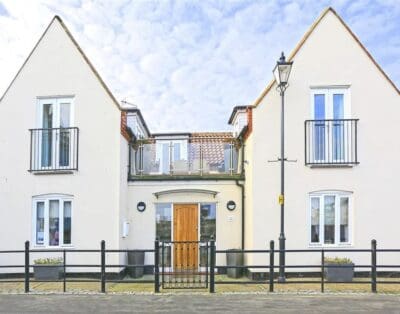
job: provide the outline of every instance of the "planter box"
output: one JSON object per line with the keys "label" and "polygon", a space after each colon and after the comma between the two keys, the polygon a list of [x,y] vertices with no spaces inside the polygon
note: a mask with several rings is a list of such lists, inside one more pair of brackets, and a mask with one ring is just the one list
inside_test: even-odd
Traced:
{"label": "planter box", "polygon": [[[330,266],[325,268],[325,277],[328,282],[351,282],[354,276],[354,264],[330,264],[328,263],[324,265],[326,266]],[[339,267],[341,266],[347,266],[345,267]]]}
{"label": "planter box", "polygon": [[34,278],[37,280],[57,280],[62,278],[63,276],[63,267],[60,263],[60,265],[55,264],[57,265],[52,266],[48,265],[39,266],[37,265],[33,267],[34,269]]}

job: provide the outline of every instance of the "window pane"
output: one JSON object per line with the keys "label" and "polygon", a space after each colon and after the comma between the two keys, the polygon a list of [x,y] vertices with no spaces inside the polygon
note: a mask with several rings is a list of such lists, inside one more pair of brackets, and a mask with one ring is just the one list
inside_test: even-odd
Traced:
{"label": "window pane", "polygon": [[49,205],[49,245],[52,246],[58,246],[59,244],[59,201],[57,200],[50,200]]}
{"label": "window pane", "polygon": [[[65,167],[69,166],[70,146],[71,129],[63,130],[61,129],[59,136],[60,139],[59,144],[59,162],[61,167]],[[70,127],[70,103],[60,103],[60,128],[67,128]]]}
{"label": "window pane", "polygon": [[[167,241],[171,241],[171,235],[172,213],[171,204],[156,204],[156,237],[162,242]],[[171,246],[167,243],[162,243],[160,249],[160,264],[163,263],[167,267],[171,266]]]}
{"label": "window pane", "polygon": [[63,231],[63,238],[64,244],[71,244],[71,201],[65,201],[64,204],[64,209],[63,226],[64,230]]}
{"label": "window pane", "polygon": [[315,94],[314,97],[314,119],[317,120],[321,120],[326,119],[325,112],[325,94]]}
{"label": "window pane", "polygon": [[212,235],[214,238],[215,241],[216,239],[216,205],[214,204],[201,204],[200,217],[200,241],[210,241]]}
{"label": "window pane", "polygon": [[170,144],[168,143],[163,143],[162,146],[162,173],[169,173],[170,171]]}
{"label": "window pane", "polygon": [[172,220],[171,209],[171,204],[156,204],[156,237],[161,241],[171,241],[171,224]]}
{"label": "window pane", "polygon": [[44,244],[44,202],[37,202],[36,205],[36,244]]}
{"label": "window pane", "polygon": [[[326,150],[325,146],[326,126],[324,121],[317,121],[314,125],[314,158],[316,161],[325,159],[325,150]],[[314,94],[314,120],[322,120],[326,119],[325,106],[325,94]]]}
{"label": "window pane", "polygon": [[333,118],[336,119],[343,119],[344,117],[344,95],[342,94],[333,94]]}
{"label": "window pane", "polygon": [[335,196],[330,195],[324,197],[324,243],[327,244],[334,244],[335,242]]}
{"label": "window pane", "polygon": [[349,198],[347,197],[342,197],[340,200],[340,242],[349,242]]}
{"label": "window pane", "polygon": [[65,128],[70,127],[70,103],[61,103],[60,106],[60,126],[61,128]]}
{"label": "window pane", "polygon": [[[339,161],[344,159],[345,147],[344,121],[333,121],[333,128],[332,132],[333,136],[333,153],[334,159]],[[344,119],[344,94],[333,94],[333,118],[337,120],[338,119]]]}
{"label": "window pane", "polygon": [[43,130],[41,132],[41,167],[47,167],[51,166],[52,158],[52,138],[53,134],[51,129],[53,126],[53,104],[43,104],[42,121],[42,126]]}
{"label": "window pane", "polygon": [[320,201],[319,197],[312,197],[311,200],[311,242],[314,243],[319,243],[320,241]]}
{"label": "window pane", "polygon": [[174,161],[179,160],[181,160],[181,147],[180,143],[174,143],[173,146],[173,159]]}

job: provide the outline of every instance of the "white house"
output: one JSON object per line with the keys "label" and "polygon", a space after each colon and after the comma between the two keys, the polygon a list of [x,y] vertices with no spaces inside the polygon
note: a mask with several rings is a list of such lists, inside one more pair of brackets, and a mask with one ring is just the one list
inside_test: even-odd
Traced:
{"label": "white house", "polygon": [[[200,246],[213,237],[219,249],[243,248],[248,249],[266,249],[269,241],[278,239],[280,222],[279,192],[280,172],[278,163],[268,163],[280,154],[280,96],[273,79],[253,104],[235,107],[229,120],[233,132],[221,132],[154,134],[149,129],[139,109],[116,100],[59,17],[55,17],[52,21],[0,100],[0,231],[0,250],[22,248],[24,241],[29,240],[32,248],[45,249],[59,248],[86,249],[98,248],[102,239],[110,249],[148,249],[153,247],[155,238],[165,241],[200,241]],[[367,248],[374,237],[383,247],[399,247],[396,177],[400,172],[400,150],[396,137],[399,132],[400,97],[398,89],[334,10],[330,8],[323,12],[288,58],[294,62],[286,95],[286,157],[298,161],[286,164],[285,223],[286,247],[295,249],[332,248]],[[319,255],[288,255],[286,263],[319,262]],[[68,263],[98,263],[98,255],[72,255]],[[265,263],[265,256],[249,254],[245,258],[248,264]],[[127,262],[125,254],[109,254],[108,261],[115,264]],[[22,256],[1,257],[0,263],[22,263]],[[187,255],[185,262],[197,263],[203,251]],[[389,263],[399,261],[399,257],[388,255],[383,258]],[[178,263],[178,257],[169,252],[169,263]],[[360,255],[349,255],[356,263],[362,261]],[[225,264],[225,256],[218,255],[217,264]],[[146,263],[152,264],[153,254],[146,254]]]}

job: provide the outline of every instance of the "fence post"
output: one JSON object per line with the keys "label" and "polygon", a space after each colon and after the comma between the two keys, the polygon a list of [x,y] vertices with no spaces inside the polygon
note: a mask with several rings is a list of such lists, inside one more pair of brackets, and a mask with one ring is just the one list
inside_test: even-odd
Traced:
{"label": "fence post", "polygon": [[377,242],[374,238],[371,242],[371,289],[373,293],[376,293],[377,291],[377,267],[376,268],[377,260],[376,252],[377,246]]}
{"label": "fence post", "polygon": [[155,249],[154,256],[154,289],[155,293],[158,293],[160,291],[159,276],[159,243],[158,239],[155,240],[154,251]]}
{"label": "fence post", "polygon": [[211,293],[215,293],[215,272],[216,254],[215,242],[212,236],[210,243],[210,283],[210,287],[209,292]]}
{"label": "fence post", "polygon": [[324,281],[325,265],[325,253],[323,248],[321,251],[321,292],[324,293]]}
{"label": "fence post", "polygon": [[31,242],[27,241],[25,243],[25,293],[29,293],[30,287],[30,281],[29,266],[30,260],[29,253],[30,243]]}
{"label": "fence post", "polygon": [[63,253],[63,292],[66,292],[66,251],[64,248]]}
{"label": "fence post", "polygon": [[269,292],[273,292],[274,290],[274,242],[272,239],[270,242],[269,262]]}
{"label": "fence post", "polygon": [[103,239],[101,242],[101,292],[104,293],[105,293],[106,289],[105,288],[106,278],[105,269],[105,242]]}

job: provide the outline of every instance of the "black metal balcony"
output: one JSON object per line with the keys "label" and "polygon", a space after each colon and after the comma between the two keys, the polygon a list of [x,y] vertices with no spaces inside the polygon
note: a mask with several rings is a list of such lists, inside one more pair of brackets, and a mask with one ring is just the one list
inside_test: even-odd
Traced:
{"label": "black metal balcony", "polygon": [[69,127],[67,128],[30,129],[30,167],[29,171],[36,172],[60,172],[78,170],[79,131],[78,127]]}
{"label": "black metal balcony", "polygon": [[312,166],[342,166],[358,164],[357,147],[357,127],[358,119],[330,119],[326,120],[305,120],[305,164]]}

